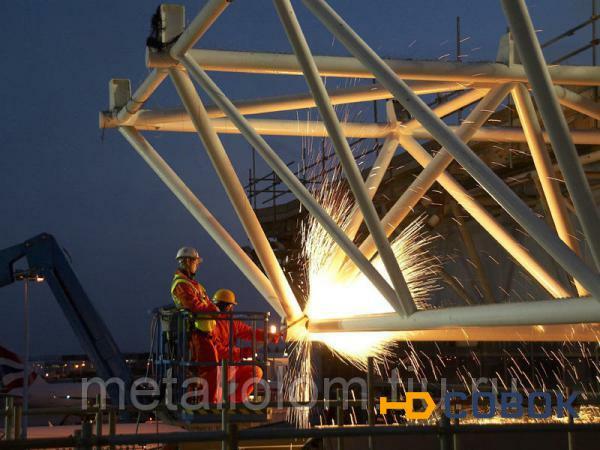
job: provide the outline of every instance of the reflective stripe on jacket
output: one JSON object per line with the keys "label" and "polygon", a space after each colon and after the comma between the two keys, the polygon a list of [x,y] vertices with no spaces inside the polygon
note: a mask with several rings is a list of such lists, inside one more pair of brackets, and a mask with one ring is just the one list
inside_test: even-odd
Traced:
{"label": "reflective stripe on jacket", "polygon": [[[174,275],[171,287],[171,295],[176,306],[180,310],[186,310],[195,314],[205,312],[218,312],[218,308],[211,302],[203,286],[199,283],[178,270]],[[216,323],[215,319],[203,318],[199,318],[193,322],[196,329],[207,333],[211,333],[215,330]]]}

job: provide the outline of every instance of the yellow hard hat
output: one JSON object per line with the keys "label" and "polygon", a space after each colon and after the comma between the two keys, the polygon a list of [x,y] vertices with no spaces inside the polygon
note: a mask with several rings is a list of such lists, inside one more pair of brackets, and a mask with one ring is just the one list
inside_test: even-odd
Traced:
{"label": "yellow hard hat", "polygon": [[213,296],[213,302],[216,303],[222,302],[237,305],[236,297],[234,292],[228,289],[218,289]]}

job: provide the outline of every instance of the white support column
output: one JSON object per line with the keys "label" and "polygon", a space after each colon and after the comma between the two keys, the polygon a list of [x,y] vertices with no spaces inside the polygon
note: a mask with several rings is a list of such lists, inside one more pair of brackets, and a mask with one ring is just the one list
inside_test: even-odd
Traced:
{"label": "white support column", "polygon": [[[568,190],[572,200],[597,269],[600,269],[600,215],[582,167],[579,162],[577,150],[574,145],[564,116],[560,108],[550,76],[526,6],[524,0],[502,0],[502,5],[526,72],[541,116],[552,143],[552,147],[562,172]],[[581,279],[575,276],[587,289],[591,291]]]}
{"label": "white support column", "polygon": [[[393,205],[382,220],[387,236],[391,235],[400,224],[412,210],[453,160],[452,156],[446,149],[442,148]],[[456,137],[465,143],[469,141],[475,133],[488,119],[494,112],[512,88],[512,83],[497,86],[489,91],[476,107],[472,110],[456,132]],[[371,237],[367,237],[360,246],[361,251],[370,259],[375,253],[376,248]],[[399,128],[401,134],[403,129]]]}
{"label": "white support column", "polygon": [[[537,172],[544,196],[549,208],[551,217],[558,235],[576,254],[580,255],[578,242],[571,227],[562,195],[548,151],[542,137],[542,131],[531,99],[528,91],[523,84],[519,84],[513,89],[512,94],[520,121],[525,134],[533,161]],[[587,291],[576,281],[577,292],[582,296],[587,295]]]}
{"label": "white support column", "polygon": [[263,267],[278,297],[288,323],[294,322],[302,317],[302,311],[292,291],[258,219],[247,198],[243,187],[221,141],[212,126],[207,113],[188,75],[182,71],[174,68],[169,69],[171,78],[182,101],[197,130],[199,136],[224,187],[230,200]]}
{"label": "white support column", "polygon": [[285,315],[282,309],[277,296],[269,280],[218,221],[171,168],[151,145],[134,127],[119,127],[120,132],[192,215],[209,234],[258,291],[277,312],[281,317]]}
{"label": "white support column", "polygon": [[[392,92],[397,100],[434,135],[435,139],[450,152],[453,156],[470,174],[565,270],[574,276],[596,298],[600,299],[600,276],[592,270],[566,246],[546,224],[534,214],[528,206],[484,163],[437,117],[433,114],[429,108],[344,21],[324,0],[303,0],[303,2],[346,48],[374,74],[380,83]],[[600,246],[600,240],[595,244]]]}
{"label": "white support column", "polygon": [[459,306],[447,308],[420,310],[408,317],[401,317],[396,314],[388,313],[350,317],[341,319],[333,319],[313,320],[308,323],[310,332],[373,331],[403,331],[444,329],[475,326],[482,327],[492,327],[505,326],[518,326],[593,323],[600,322],[600,305],[597,299],[577,299],[548,300],[516,303],[500,303],[472,306]]}
{"label": "white support column", "polygon": [[396,293],[383,277],[362,254],[310,193],[275,152],[236,108],[232,103],[196,62],[187,56],[183,56],[182,61],[188,71],[218,107],[226,113],[228,117],[278,176],[296,196],[302,204],[315,218],[332,237],[335,241],[381,293],[388,302],[393,303],[397,300]]}
{"label": "white support column", "polygon": [[399,301],[391,305],[398,313],[404,316],[412,314],[417,309],[390,244],[384,231],[374,205],[365,187],[362,176],[349,145],[340,126],[339,120],[330,102],[325,88],[313,59],[309,48],[296,17],[292,6],[289,0],[273,0],[291,45],[302,69],[307,83],[326,127],[335,151],[356,201],[364,217],[365,222],[398,297]]}

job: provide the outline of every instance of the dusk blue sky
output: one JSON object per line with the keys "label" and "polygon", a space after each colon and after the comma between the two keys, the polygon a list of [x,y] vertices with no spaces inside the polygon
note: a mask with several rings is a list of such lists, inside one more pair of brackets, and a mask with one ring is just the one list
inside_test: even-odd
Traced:
{"label": "dusk blue sky", "polygon": [[[68,251],[81,282],[123,351],[145,351],[149,342],[149,309],[170,302],[169,289],[178,246],[196,245],[205,259],[197,277],[211,293],[224,286],[237,291],[244,310],[265,310],[267,305],[192,217],[116,131],[98,129],[98,111],[108,108],[108,82],[110,78],[131,78],[134,90],[145,77],[144,48],[151,17],[158,3],[143,1],[29,1],[3,2],[2,81],[0,85],[0,190],[1,194],[0,249],[18,243],[41,232],[51,232]],[[378,53],[386,57],[435,59],[449,52],[455,59],[455,19],[461,16],[466,61],[495,59],[498,39],[507,27],[499,1],[467,1],[331,0],[332,5]],[[235,0],[198,45],[213,49],[291,52],[271,0]],[[198,196],[242,244],[248,243],[197,135],[145,134]],[[82,351],[48,288],[42,285],[32,288],[32,355]],[[527,3],[542,42],[590,17],[591,0],[534,0]],[[233,100],[307,91],[302,78],[213,74],[215,79]],[[0,344],[23,351],[23,286],[19,284],[0,289]],[[348,54],[297,0],[294,4],[314,54]],[[250,166],[250,147],[238,136],[223,136],[224,143],[244,183]],[[299,159],[299,139],[267,138],[286,161]],[[168,79],[147,106],[179,107],[179,101]],[[591,39],[589,26],[563,45],[551,48],[550,58],[585,44]],[[187,1],[185,7],[190,21],[205,1]],[[590,52],[569,63],[590,64]],[[328,80],[328,85],[344,85],[344,80]],[[362,120],[370,119],[368,108]]]}

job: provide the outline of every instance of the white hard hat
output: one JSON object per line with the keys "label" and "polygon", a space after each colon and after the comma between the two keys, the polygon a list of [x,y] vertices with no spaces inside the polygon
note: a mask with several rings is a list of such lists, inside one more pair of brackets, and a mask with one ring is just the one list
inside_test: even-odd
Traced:
{"label": "white hard hat", "polygon": [[178,260],[182,258],[190,258],[197,259],[201,261],[202,261],[202,259],[196,249],[192,247],[183,247],[179,249],[177,253],[176,258]]}

